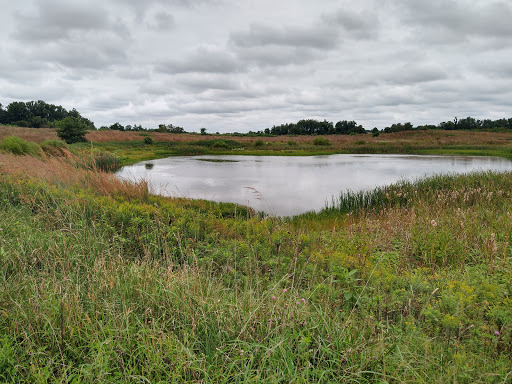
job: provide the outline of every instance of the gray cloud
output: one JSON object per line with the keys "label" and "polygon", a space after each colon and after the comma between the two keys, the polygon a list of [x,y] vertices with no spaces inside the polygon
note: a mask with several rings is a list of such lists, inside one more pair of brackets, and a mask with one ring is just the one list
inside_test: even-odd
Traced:
{"label": "gray cloud", "polygon": [[210,131],[248,131],[305,118],[335,120],[354,119],[365,126],[382,128],[395,122],[432,123],[468,115],[478,118],[497,118],[511,110],[512,71],[510,67],[512,27],[512,6],[509,2],[488,0],[378,1],[323,0],[319,2],[296,0],[241,2],[233,0],[204,1],[180,0],[87,0],[22,0],[4,3],[0,17],[0,32],[4,38],[0,47],[0,75],[1,103],[5,105],[12,101],[39,99],[77,109],[100,126],[117,122],[155,127],[162,122],[177,124],[193,131],[205,126]]}
{"label": "gray cloud", "polygon": [[220,75],[216,74],[207,74],[202,73],[198,74],[191,74],[176,81],[180,84],[191,90],[200,92],[206,90],[212,89],[221,90],[234,90],[239,89],[240,85],[239,81],[235,78],[231,76]]}
{"label": "gray cloud", "polygon": [[259,24],[251,24],[248,32],[241,32],[231,35],[231,40],[235,46],[243,48],[249,48],[261,46],[270,46],[319,49],[332,49],[337,45],[338,35],[336,29],[326,26],[320,24],[305,28],[303,27],[288,27]]}
{"label": "gray cloud", "polygon": [[444,1],[439,0],[415,2],[401,0],[397,2],[405,12],[402,20],[413,28],[418,36],[427,41],[445,44],[452,42],[463,41],[476,36],[494,39],[509,39],[512,35],[512,4],[504,2],[475,2],[469,5],[467,1],[456,0]]}
{"label": "gray cloud", "polygon": [[366,39],[375,38],[380,28],[380,22],[376,12],[366,11],[356,12],[346,8],[342,8],[333,14],[325,15],[324,17],[325,21],[331,25],[338,26],[342,28],[346,34],[358,39]]}
{"label": "gray cloud", "polygon": [[39,3],[35,14],[29,15],[19,12],[16,15],[17,23],[19,27],[18,31],[13,33],[13,37],[26,43],[54,42],[58,40],[73,38],[78,34],[82,32],[93,31],[112,31],[118,34],[127,34],[128,30],[120,23],[116,21],[112,21],[108,19],[106,10],[99,6],[91,7],[84,4],[76,4],[69,2],[65,2],[52,0]]}
{"label": "gray cloud", "polygon": [[169,73],[169,74],[197,72],[208,73],[227,73],[236,72],[240,69],[240,65],[235,56],[227,52],[217,48],[200,46],[195,50],[187,55],[187,57],[183,59],[173,59],[162,62],[156,65],[155,68],[158,72]]}
{"label": "gray cloud", "polygon": [[164,11],[163,12],[159,12],[155,15],[154,16],[152,22],[150,23],[150,27],[155,29],[159,31],[167,31],[172,29],[175,25],[175,20],[172,14]]}

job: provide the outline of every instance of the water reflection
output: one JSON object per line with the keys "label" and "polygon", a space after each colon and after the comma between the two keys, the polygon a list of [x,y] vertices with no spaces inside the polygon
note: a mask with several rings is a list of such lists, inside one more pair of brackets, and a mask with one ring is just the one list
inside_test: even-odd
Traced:
{"label": "water reflection", "polygon": [[436,156],[386,155],[333,155],[331,156],[295,157],[215,156],[175,157],[144,162],[122,168],[118,173],[120,177],[132,179],[142,177],[148,179],[153,187],[152,193],[239,203],[277,215],[292,215],[311,210],[321,209],[332,196],[348,189],[355,191],[395,182],[402,178],[411,179],[437,173],[460,173],[482,170],[512,171],[512,162],[505,159],[489,157]]}

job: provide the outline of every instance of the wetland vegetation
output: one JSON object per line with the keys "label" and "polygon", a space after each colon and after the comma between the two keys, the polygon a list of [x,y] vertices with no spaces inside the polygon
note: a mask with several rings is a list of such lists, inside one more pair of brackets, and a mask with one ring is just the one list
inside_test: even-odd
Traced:
{"label": "wetland vegetation", "polygon": [[[329,137],[330,146],[315,146],[311,137],[265,137],[261,146],[251,137],[149,133],[153,143],[145,143],[139,132],[91,131],[86,137],[94,143],[61,144],[51,129],[25,130],[13,127],[0,129],[0,139],[14,135],[36,142],[26,146],[3,140],[0,152],[0,380],[6,382],[149,382],[153,383],[314,382],[401,383],[413,382],[508,383],[512,377],[512,174],[493,172],[433,177],[413,183],[399,183],[360,195],[343,194],[329,209],[288,218],[262,216],[244,206],[150,195],[145,182],[128,183],[103,170],[140,160],[187,153],[246,153],[295,155],[309,153],[443,153],[498,155],[511,158],[511,133],[430,131]],[[25,155],[16,154],[11,149],[20,147]]]}

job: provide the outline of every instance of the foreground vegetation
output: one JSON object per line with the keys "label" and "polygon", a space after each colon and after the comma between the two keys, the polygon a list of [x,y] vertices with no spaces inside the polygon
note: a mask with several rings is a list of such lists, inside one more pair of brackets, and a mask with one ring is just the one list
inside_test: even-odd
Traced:
{"label": "foreground vegetation", "polygon": [[219,383],[226,382],[352,382],[363,383],[406,382],[509,383],[512,377],[512,174],[489,173],[440,177],[396,185],[361,194],[343,194],[323,211],[286,219],[262,216],[237,205],[149,196],[145,182],[130,184],[102,171],[95,161],[94,150],[75,156],[57,142],[48,141],[40,146],[29,145],[20,157],[11,153],[17,142],[10,140],[0,154],[0,375],[2,382],[191,382]]}

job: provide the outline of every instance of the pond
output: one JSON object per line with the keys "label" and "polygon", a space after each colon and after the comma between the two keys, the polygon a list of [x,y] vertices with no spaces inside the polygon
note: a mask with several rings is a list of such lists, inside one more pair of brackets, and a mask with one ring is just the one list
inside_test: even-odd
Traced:
{"label": "pond", "polygon": [[338,155],[302,157],[269,156],[206,156],[176,157],[147,161],[124,167],[117,173],[121,178],[134,179],[145,178],[151,184],[151,192],[169,196],[177,196],[243,204],[274,215],[287,216],[324,208],[327,201],[331,201],[332,196],[338,196],[340,192],[348,190],[356,191],[394,183],[402,179],[413,180],[420,177],[440,173],[465,173],[481,170],[512,171],[512,162],[503,158],[489,157],[450,156],[390,155],[354,155],[342,154]]}

